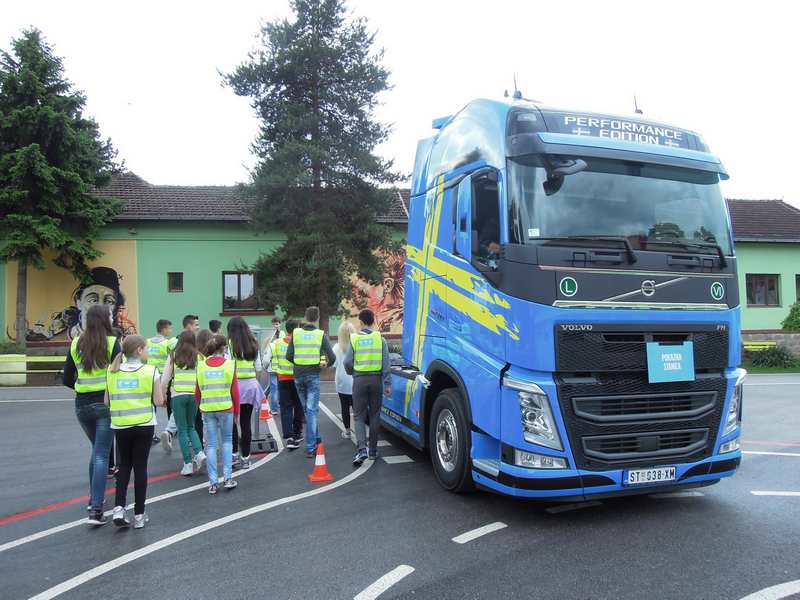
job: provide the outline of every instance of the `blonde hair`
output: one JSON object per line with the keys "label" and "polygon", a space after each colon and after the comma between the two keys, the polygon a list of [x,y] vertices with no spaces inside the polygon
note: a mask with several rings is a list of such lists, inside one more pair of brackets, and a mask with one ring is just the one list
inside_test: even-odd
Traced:
{"label": "blonde hair", "polygon": [[337,342],[341,350],[345,352],[350,343],[350,335],[356,331],[354,327],[348,320],[343,320],[338,328],[337,337]]}
{"label": "blonde hair", "polygon": [[127,358],[133,358],[138,350],[147,346],[147,341],[142,336],[136,335],[129,335],[122,341],[122,351],[114,359],[110,367],[110,372],[114,373],[118,372],[124,355]]}

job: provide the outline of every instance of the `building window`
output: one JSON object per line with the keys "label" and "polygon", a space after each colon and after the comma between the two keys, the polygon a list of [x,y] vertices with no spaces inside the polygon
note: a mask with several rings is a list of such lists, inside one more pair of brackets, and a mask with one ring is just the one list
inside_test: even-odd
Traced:
{"label": "building window", "polygon": [[797,302],[800,302],[800,275],[796,275],[796,298]]}
{"label": "building window", "polygon": [[184,292],[183,276],[183,272],[167,272],[168,278],[168,292],[174,293],[177,292]]}
{"label": "building window", "polygon": [[223,272],[223,310],[228,311],[259,310],[255,294],[256,282],[255,274],[251,272]]}
{"label": "building window", "polygon": [[765,275],[759,274],[746,274],[746,293],[748,306],[761,306],[768,307],[780,306],[779,297],[779,275],[775,274],[769,274]]}

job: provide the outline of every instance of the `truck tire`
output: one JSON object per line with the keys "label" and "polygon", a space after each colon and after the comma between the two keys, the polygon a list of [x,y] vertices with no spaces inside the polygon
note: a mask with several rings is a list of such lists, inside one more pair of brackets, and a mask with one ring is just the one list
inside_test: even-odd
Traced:
{"label": "truck tire", "polygon": [[473,490],[474,486],[471,474],[470,458],[471,440],[470,430],[465,417],[459,392],[454,388],[447,388],[440,392],[436,398],[432,409],[429,432],[429,444],[431,459],[437,480],[444,489],[457,493],[461,493]]}

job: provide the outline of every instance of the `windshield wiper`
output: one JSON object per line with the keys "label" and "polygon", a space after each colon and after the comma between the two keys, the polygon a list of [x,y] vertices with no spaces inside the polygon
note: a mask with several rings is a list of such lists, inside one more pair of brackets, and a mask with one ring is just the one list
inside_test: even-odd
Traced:
{"label": "windshield wiper", "polygon": [[584,235],[573,235],[569,236],[558,236],[540,237],[530,238],[533,240],[540,240],[549,241],[553,240],[560,241],[605,241],[618,242],[624,247],[629,263],[632,264],[637,262],[637,257],[629,241],[626,237],[618,236]]}
{"label": "windshield wiper", "polygon": [[646,242],[648,244],[653,243],[662,244],[680,247],[689,250],[694,247],[701,248],[708,248],[716,250],[720,261],[720,267],[723,268],[727,266],[727,260],[723,250],[719,244],[712,242],[707,242],[683,240],[648,239]]}

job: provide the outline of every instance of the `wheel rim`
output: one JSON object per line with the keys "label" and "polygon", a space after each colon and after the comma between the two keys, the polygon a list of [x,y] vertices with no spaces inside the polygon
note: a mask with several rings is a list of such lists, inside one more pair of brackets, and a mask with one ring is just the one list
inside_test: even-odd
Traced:
{"label": "wheel rim", "polygon": [[437,454],[440,465],[448,472],[452,472],[456,467],[456,460],[458,455],[459,443],[458,431],[455,418],[452,412],[448,409],[445,409],[440,412],[437,423],[436,430],[436,442]]}

